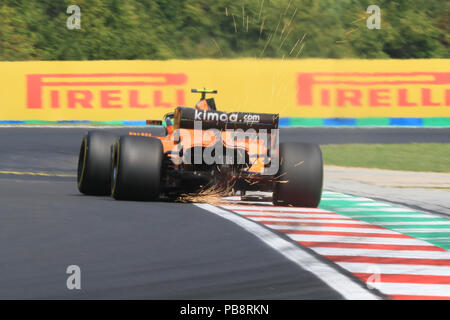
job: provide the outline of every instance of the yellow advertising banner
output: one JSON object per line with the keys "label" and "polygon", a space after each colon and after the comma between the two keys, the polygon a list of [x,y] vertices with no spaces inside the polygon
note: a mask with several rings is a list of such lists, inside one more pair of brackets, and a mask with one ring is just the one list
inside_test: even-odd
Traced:
{"label": "yellow advertising banner", "polygon": [[190,88],[202,88],[217,89],[216,103],[218,110],[277,113],[282,117],[331,118],[412,117],[424,118],[431,117],[450,117],[450,60],[439,59],[421,60],[333,60],[311,59],[287,60],[257,59],[213,60],[129,61],[0,62],[0,120],[90,120],[99,121],[159,119],[178,105],[194,106],[200,96],[190,93]]}

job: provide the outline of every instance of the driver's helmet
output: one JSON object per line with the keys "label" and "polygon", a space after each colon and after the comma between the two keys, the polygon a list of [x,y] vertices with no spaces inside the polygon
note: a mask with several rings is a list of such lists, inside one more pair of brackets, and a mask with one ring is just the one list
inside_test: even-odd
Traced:
{"label": "driver's helmet", "polygon": [[196,109],[199,110],[203,110],[203,111],[207,110],[211,110],[211,109],[206,100],[207,99],[203,99],[199,101],[195,106]]}
{"label": "driver's helmet", "polygon": [[172,122],[173,114],[169,114],[165,116],[165,121],[167,126],[173,126],[173,120]]}

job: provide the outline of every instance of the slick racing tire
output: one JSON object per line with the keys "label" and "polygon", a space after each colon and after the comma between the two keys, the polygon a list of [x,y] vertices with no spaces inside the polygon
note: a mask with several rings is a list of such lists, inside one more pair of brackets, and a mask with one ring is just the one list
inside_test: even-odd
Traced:
{"label": "slick racing tire", "polygon": [[112,148],[117,138],[115,135],[99,131],[89,131],[88,134],[83,137],[79,154],[77,177],[77,183],[79,191],[84,194],[91,195],[110,195],[111,189],[110,171],[112,163]]}
{"label": "slick racing tire", "polygon": [[136,200],[147,201],[158,200],[160,193],[160,186],[163,151],[162,144],[158,139],[145,137],[131,136],[121,136],[114,145],[113,163],[111,175],[112,187],[112,196],[117,200]]}
{"label": "slick racing tire", "polygon": [[279,148],[280,164],[273,191],[273,204],[279,206],[289,206],[287,205],[306,207],[317,207],[320,202],[322,192],[323,178],[323,169],[322,154],[320,148],[316,145],[304,143],[281,143]]}

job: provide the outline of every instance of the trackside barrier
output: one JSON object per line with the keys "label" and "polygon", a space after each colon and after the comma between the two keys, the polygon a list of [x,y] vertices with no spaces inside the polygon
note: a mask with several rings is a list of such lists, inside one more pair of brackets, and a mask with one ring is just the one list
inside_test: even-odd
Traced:
{"label": "trackside barrier", "polygon": [[164,114],[172,111],[178,105],[193,106],[198,96],[190,93],[191,88],[205,87],[218,90],[219,94],[215,96],[217,108],[227,112],[242,111],[251,112],[280,113],[280,126],[450,126],[450,59],[408,60],[345,60],[307,59],[291,60],[257,59],[217,60],[198,60],[138,61],[65,61],[43,62],[0,62],[0,93],[2,100],[0,107],[0,124],[39,124],[60,123],[145,125],[145,119],[161,119]]}

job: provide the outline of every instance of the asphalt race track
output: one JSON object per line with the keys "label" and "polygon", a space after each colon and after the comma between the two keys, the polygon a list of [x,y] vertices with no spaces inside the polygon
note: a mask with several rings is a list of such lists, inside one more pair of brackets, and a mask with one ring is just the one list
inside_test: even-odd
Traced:
{"label": "asphalt race track", "polygon": [[[10,128],[2,127],[0,133],[0,299],[44,299],[51,298],[74,299],[90,298],[107,299],[127,298],[148,299],[341,299],[341,295],[312,273],[303,269],[239,226],[192,204],[129,202],[115,201],[111,198],[82,196],[77,190],[75,177],[78,153],[82,135],[88,129],[76,128]],[[281,141],[308,141],[322,144],[337,143],[369,143],[450,142],[450,129],[393,128],[371,129],[332,128],[328,129],[310,128],[282,129]],[[81,269],[81,290],[68,290],[66,268],[70,265],[78,265]],[[104,129],[125,133],[131,129]]]}
{"label": "asphalt race track", "polygon": [[323,145],[328,144],[366,143],[381,143],[385,144],[394,143],[450,143],[450,128],[410,128],[406,127],[376,128],[353,128],[349,127],[339,128],[308,128],[294,127],[292,128],[282,128],[281,141],[304,141]]}

